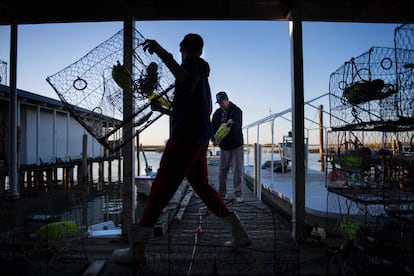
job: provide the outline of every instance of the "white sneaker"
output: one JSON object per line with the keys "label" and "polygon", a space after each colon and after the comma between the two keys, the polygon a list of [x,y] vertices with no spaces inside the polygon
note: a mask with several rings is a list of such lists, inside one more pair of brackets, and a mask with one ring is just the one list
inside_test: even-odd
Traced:
{"label": "white sneaker", "polygon": [[239,196],[235,198],[235,200],[238,204],[239,203],[243,202],[243,197],[241,196]]}

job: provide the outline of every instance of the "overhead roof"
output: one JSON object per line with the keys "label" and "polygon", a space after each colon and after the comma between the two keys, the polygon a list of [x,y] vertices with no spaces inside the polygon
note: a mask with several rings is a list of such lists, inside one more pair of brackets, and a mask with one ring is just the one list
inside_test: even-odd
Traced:
{"label": "overhead roof", "polygon": [[414,22],[414,13],[412,7],[412,0],[75,0],[49,1],[39,0],[35,1],[19,0],[0,0],[0,25],[19,24],[90,22],[122,21],[127,17],[132,15],[136,20],[276,20],[287,21],[295,19],[306,21],[346,22],[397,23],[409,23]]}

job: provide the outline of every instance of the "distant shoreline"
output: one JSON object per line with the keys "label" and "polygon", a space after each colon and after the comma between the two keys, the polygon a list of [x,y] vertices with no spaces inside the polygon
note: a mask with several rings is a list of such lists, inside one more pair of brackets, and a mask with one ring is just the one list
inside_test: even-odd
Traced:
{"label": "distant shoreline", "polygon": [[143,144],[142,146],[145,152],[146,151],[151,151],[162,152],[164,150],[165,146],[163,145],[145,145]]}
{"label": "distant shoreline", "polygon": [[[144,151],[148,151],[161,152],[164,150],[165,146],[163,145],[142,145]],[[319,151],[319,149],[317,145],[315,145],[311,147],[310,146],[308,152],[311,153],[318,153]],[[277,153],[279,152],[277,146],[275,146],[274,152]],[[263,148],[271,148],[271,146],[269,145],[263,145]],[[255,145],[245,145],[245,147],[252,147]],[[209,147],[213,147],[213,145],[209,145]]]}

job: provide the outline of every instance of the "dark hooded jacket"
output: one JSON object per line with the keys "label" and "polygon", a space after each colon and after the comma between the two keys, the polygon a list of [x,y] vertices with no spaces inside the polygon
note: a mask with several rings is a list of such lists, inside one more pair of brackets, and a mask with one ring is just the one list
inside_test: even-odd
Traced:
{"label": "dark hooded jacket", "polygon": [[201,145],[207,147],[209,143],[211,135],[211,122],[210,118],[212,110],[212,103],[210,87],[208,80],[210,69],[209,65],[203,58],[192,56],[183,61],[181,65],[184,70],[186,70],[189,76],[184,83],[176,83],[174,99],[172,104],[171,123],[171,137],[179,142]]}
{"label": "dark hooded jacket", "polygon": [[[233,119],[233,124],[228,135],[223,138],[219,145],[220,149],[225,150],[231,150],[241,146],[244,144],[242,129],[242,111],[240,108],[230,101],[224,117],[224,119],[222,115],[223,110],[219,107],[214,113],[212,119],[212,131],[213,135],[214,135],[222,123],[226,122],[230,119]],[[212,136],[212,142],[214,139]]]}

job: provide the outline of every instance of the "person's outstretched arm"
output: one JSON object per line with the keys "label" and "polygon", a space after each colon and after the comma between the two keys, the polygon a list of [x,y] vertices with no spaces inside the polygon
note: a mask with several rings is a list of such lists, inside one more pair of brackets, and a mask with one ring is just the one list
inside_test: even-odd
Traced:
{"label": "person's outstretched arm", "polygon": [[185,70],[174,60],[173,55],[164,49],[157,41],[148,39],[144,41],[143,46],[144,51],[148,51],[151,54],[156,53],[160,58],[163,62],[169,69],[174,76],[176,80],[176,81],[181,83],[184,82],[187,77],[187,74]]}

